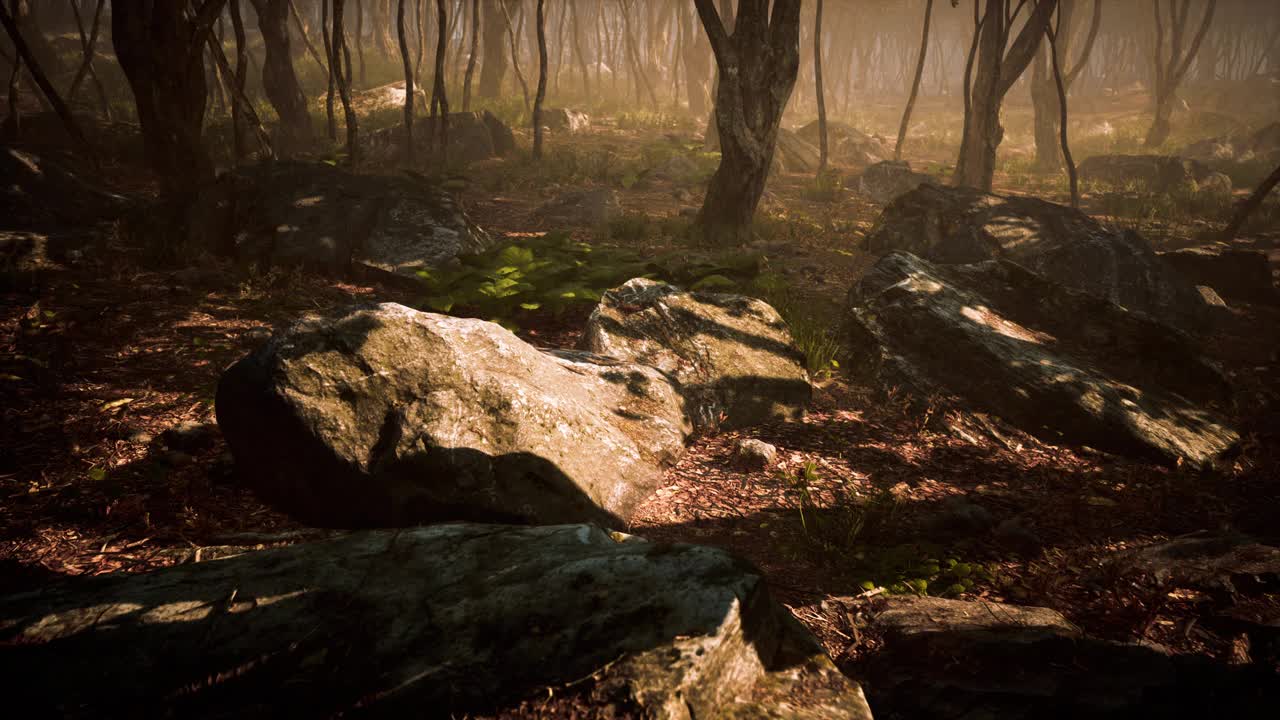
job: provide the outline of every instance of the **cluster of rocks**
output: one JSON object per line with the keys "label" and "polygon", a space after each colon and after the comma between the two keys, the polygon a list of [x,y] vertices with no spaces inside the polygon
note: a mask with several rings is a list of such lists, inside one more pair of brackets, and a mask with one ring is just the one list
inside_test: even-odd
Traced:
{"label": "cluster of rocks", "polygon": [[[832,121],[828,123],[828,160],[831,164],[855,168],[863,168],[880,162],[893,155],[892,145],[881,137],[865,133],[845,123]],[[813,121],[797,130],[780,129],[774,159],[773,170],[794,173],[812,173],[817,171],[820,163],[820,135],[817,121]]]}
{"label": "cluster of rocks", "polygon": [[1153,155],[1100,155],[1089,157],[1078,166],[1080,180],[1121,187],[1135,186],[1150,192],[1184,196],[1197,193],[1224,199],[1230,198],[1234,188],[1232,179],[1228,175],[1214,170],[1200,161],[1188,158]]}
{"label": "cluster of rocks", "polygon": [[[508,125],[487,110],[480,112],[454,112],[447,116],[447,131],[448,137],[447,156],[451,166],[464,166],[478,162],[506,156],[515,150],[514,133]],[[376,166],[395,166],[404,164],[406,157],[405,152],[404,127],[403,123],[360,135],[363,162]],[[434,157],[439,135],[438,125],[442,120],[429,117],[420,117],[415,120],[413,137],[415,157],[418,162]]]}
{"label": "cluster of rocks", "polygon": [[1230,389],[1220,369],[1203,357],[1195,333],[1206,327],[1208,308],[1196,287],[1135,234],[1110,230],[1075,210],[1034,199],[1003,197],[966,189],[922,186],[891,202],[867,240],[867,249],[883,256],[849,294],[848,326],[855,363],[884,384],[952,395],[1042,438],[1171,463],[1211,464],[1240,439],[1221,413],[1230,404]]}
{"label": "cluster of rocks", "polygon": [[223,173],[216,181],[200,189],[194,199],[180,208],[179,232],[172,250],[181,258],[195,258],[205,253],[230,259],[241,265],[264,267],[303,267],[341,278],[368,272],[384,278],[416,282],[417,271],[449,264],[459,256],[481,252],[492,244],[490,236],[471,221],[453,197],[438,186],[414,175],[359,175],[325,163],[282,162],[248,167]]}
{"label": "cluster of rocks", "polygon": [[1229,168],[1235,163],[1259,162],[1270,167],[1280,164],[1280,122],[1273,122],[1251,134],[1243,136],[1230,135],[1202,140],[1188,146],[1181,151],[1182,156],[1219,169]]}

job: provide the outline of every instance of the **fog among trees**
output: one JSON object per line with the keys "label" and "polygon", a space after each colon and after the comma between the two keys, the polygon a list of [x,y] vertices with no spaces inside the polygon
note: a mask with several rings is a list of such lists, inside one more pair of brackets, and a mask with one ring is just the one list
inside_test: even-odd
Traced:
{"label": "fog among trees", "polygon": [[1280,190],[1280,3],[1232,0],[0,0],[0,503],[0,649],[15,689],[9,704],[59,716],[409,716],[485,718],[1260,717],[1280,706],[1280,384]]}

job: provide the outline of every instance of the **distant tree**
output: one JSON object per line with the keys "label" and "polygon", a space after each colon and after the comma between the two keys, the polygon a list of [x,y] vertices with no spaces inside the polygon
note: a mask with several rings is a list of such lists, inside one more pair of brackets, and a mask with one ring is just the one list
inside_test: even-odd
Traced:
{"label": "distant tree", "polygon": [[67,103],[74,103],[79,89],[84,79],[88,77],[93,81],[100,100],[103,117],[110,122],[112,116],[109,101],[104,87],[94,67],[94,63],[102,16],[107,0],[98,0],[89,31],[86,33],[78,2],[74,0],[70,3],[76,23],[82,47],[82,61],[67,93]]}
{"label": "distant tree", "polygon": [[437,12],[437,45],[435,57],[434,76],[431,106],[432,127],[438,138],[439,155],[442,165],[447,165],[447,157],[449,113],[445,79],[445,62],[447,46],[447,15],[446,0],[436,0]]}
{"label": "distant tree", "polygon": [[280,120],[281,145],[287,155],[306,148],[313,139],[313,128],[307,102],[294,69],[289,33],[290,0],[253,0],[264,45],[265,56],[262,66],[262,81],[265,92]]}
{"label": "distant tree", "polygon": [[823,0],[817,0],[814,33],[814,67],[816,99],[817,103],[820,147],[820,158],[818,171],[819,175],[826,169],[828,158],[828,137],[827,118],[823,80],[823,67],[822,63],[823,43],[822,23],[824,4]]}
{"label": "distant tree", "polygon": [[[333,0],[332,35],[331,45],[333,52],[333,60],[339,67],[335,73],[338,89],[344,112],[347,140],[346,148],[348,166],[355,167],[358,163],[359,157],[358,134],[358,119],[352,103],[351,90],[351,60],[347,48],[344,18],[345,0]],[[346,67],[343,73],[341,66],[345,58]]]}
{"label": "distant tree", "polygon": [[[1033,122],[1036,151],[1036,165],[1041,171],[1050,172],[1060,169],[1063,156],[1060,149],[1059,128],[1059,118],[1060,114],[1058,84],[1052,72],[1047,50],[1037,53],[1032,75],[1031,88],[1034,118]],[[1063,91],[1069,91],[1088,63],[1101,26],[1103,0],[1094,0],[1090,26],[1077,63],[1062,74]],[[1077,0],[1060,0],[1059,28],[1054,37],[1058,53],[1055,60],[1060,66],[1065,63],[1070,52],[1074,11]]]}
{"label": "distant tree", "polygon": [[1003,138],[1004,130],[1000,123],[1000,111],[1004,99],[1030,63],[1039,47],[1046,28],[1057,5],[1057,0],[1031,0],[1035,5],[1011,46],[1009,40],[1019,14],[1028,4],[1021,1],[1012,11],[1008,0],[986,0],[986,9],[975,28],[976,71],[970,84],[970,70],[966,67],[966,115],[961,147],[954,178],[956,184],[990,191],[992,187],[997,149]]}
{"label": "distant tree", "polygon": [[329,0],[322,0],[321,8],[322,12],[322,27],[323,43],[325,50],[327,73],[326,112],[327,128],[327,135],[331,142],[336,140],[335,97],[337,74],[341,72],[341,61],[333,45],[329,7]]}
{"label": "distant tree", "polygon": [[782,115],[794,88],[799,68],[800,0],[774,0],[771,13],[769,0],[739,0],[734,31],[729,35],[712,0],[694,0],[709,39],[720,74],[716,102],[716,120],[721,146],[721,162],[710,182],[697,224],[706,242],[718,244],[739,244],[748,240],[753,217],[761,197],[774,154]]}
{"label": "distant tree", "polygon": [[397,33],[405,78],[406,92],[404,104],[405,150],[405,164],[412,166],[414,161],[414,151],[413,132],[415,88],[414,81],[414,68],[410,56],[409,47],[405,27],[405,0],[398,0],[396,19],[397,27]]}
{"label": "distant tree", "polygon": [[543,148],[542,110],[547,88],[548,54],[546,41],[544,8],[545,0],[537,0],[536,13],[536,26],[539,61],[539,78],[533,107],[532,116],[534,138],[532,154],[535,160],[542,158]]}
{"label": "distant tree", "polygon": [[[1155,20],[1154,83],[1154,95],[1153,122],[1145,140],[1146,147],[1156,147],[1162,145],[1168,138],[1171,132],[1171,117],[1178,89],[1198,51],[1212,22],[1218,0],[1207,0],[1207,5],[1199,27],[1189,46],[1184,51],[1183,44],[1189,20],[1191,0],[1169,0],[1168,34],[1158,0],[1152,0]],[[1167,58],[1164,48],[1167,38],[1168,44]]]}
{"label": "distant tree", "polygon": [[471,103],[472,81],[476,64],[480,33],[480,0],[472,0],[472,27],[470,48],[463,86],[463,112],[469,112]]}
{"label": "distant tree", "polygon": [[927,0],[924,16],[922,33],[918,58],[913,82],[900,125],[894,151],[894,160],[901,160],[903,147],[908,130],[911,116],[920,88],[927,56],[930,29],[934,0]]}
{"label": "distant tree", "polygon": [[514,23],[507,4],[502,3],[501,8],[504,16],[506,32],[509,45],[511,66],[516,76],[521,88],[526,111],[531,110],[528,86],[521,68],[519,60],[519,54]]}
{"label": "distant tree", "polygon": [[508,65],[507,54],[507,32],[505,0],[483,0],[483,53],[480,78],[477,91],[480,98],[495,98],[499,96]]}
{"label": "distant tree", "polygon": [[580,70],[583,96],[590,98],[590,86],[587,62],[583,49],[579,18],[580,12],[578,3],[569,2],[565,3],[565,10],[571,13],[571,17],[573,48],[573,53]]}

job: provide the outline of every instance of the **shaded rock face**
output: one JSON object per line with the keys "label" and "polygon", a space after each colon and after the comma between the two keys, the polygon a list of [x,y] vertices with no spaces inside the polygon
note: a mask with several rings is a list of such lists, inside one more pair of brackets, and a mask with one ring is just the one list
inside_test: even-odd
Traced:
{"label": "shaded rock face", "polygon": [[660,483],[663,468],[677,460],[690,429],[676,388],[655,368],[577,353],[543,353],[494,323],[418,312],[394,303],[350,309],[336,316],[301,321],[228,369],[218,385],[217,418],[240,470],[266,500],[311,524],[345,527],[391,526],[443,520],[488,520],[543,523],[590,520],[618,527]]}
{"label": "shaded rock face", "polygon": [[905,251],[935,263],[964,264],[1000,258],[1010,260],[1066,286],[1104,298],[1133,311],[1143,312],[1178,328],[1195,331],[1204,327],[1208,316],[1195,287],[1162,263],[1143,238],[1134,232],[1109,229],[1078,210],[1032,198],[996,196],[972,189],[929,186],[918,188],[898,198],[885,209],[866,241],[867,250],[876,254]]}
{"label": "shaded rock face", "polygon": [[857,186],[860,193],[881,204],[887,204],[902,195],[917,189],[922,185],[936,186],[939,182],[930,175],[914,172],[907,161],[885,161],[876,163],[867,168],[859,178]]}
{"label": "shaded rock face", "polygon": [[[466,165],[497,157],[504,157],[515,149],[514,135],[510,127],[488,111],[450,113],[448,123],[448,159],[451,164]],[[391,127],[360,134],[365,161],[376,166],[398,166],[404,160],[404,125],[399,124]],[[414,144],[416,159],[420,164],[431,158],[438,135],[435,129],[437,122],[428,117],[417,117],[414,126]]]}
{"label": "shaded rock face", "polygon": [[301,266],[341,277],[357,271],[367,271],[416,282],[416,271],[452,262],[457,256],[479,252],[492,242],[486,232],[473,225],[449,194],[419,179],[407,176],[357,175],[323,163],[276,163],[224,173],[218,180],[202,189],[186,211],[187,249],[193,256],[202,251],[264,266]]}
{"label": "shaded rock face", "polygon": [[64,223],[68,220],[91,222],[116,218],[128,209],[129,201],[122,196],[102,190],[87,182],[57,159],[10,146],[0,145],[0,219],[3,229],[30,229],[54,222]]}
{"label": "shaded rock face", "polygon": [[543,109],[541,119],[544,126],[555,132],[564,132],[575,134],[588,131],[592,125],[588,113],[565,108],[554,108],[552,109]]}
{"label": "shaded rock face", "polygon": [[1173,463],[1181,459],[1199,467],[1209,464],[1238,441],[1238,436],[1209,405],[1226,401],[1230,391],[1218,368],[1199,356],[1193,340],[1143,315],[1129,312],[1105,300],[1060,286],[1008,260],[958,266],[937,266],[906,252],[884,256],[851,292],[849,318],[854,351],[866,369],[887,385],[909,384],[925,391],[936,389],[959,396],[1046,440],[1091,446],[1106,451]]}
{"label": "shaded rock face", "polygon": [[646,279],[634,279],[606,293],[589,320],[578,346],[587,351],[657,368],[673,378],[688,404],[687,412],[698,427],[736,427],[801,416],[812,394],[802,354],[794,346],[788,328],[775,309],[760,300],[741,296],[683,291],[673,286]]}
{"label": "shaded rock face", "polygon": [[1160,253],[1159,257],[1190,282],[1211,287],[1222,297],[1251,302],[1275,303],[1280,297],[1276,292],[1271,265],[1266,253],[1262,251],[1235,248],[1223,242],[1210,245],[1182,249]]}
{"label": "shaded rock face", "polygon": [[[846,123],[828,121],[828,139],[830,158],[833,162],[854,167],[863,167],[877,163],[893,155],[893,145],[880,136],[868,134]],[[796,131],[800,138],[815,146],[819,146],[820,140],[818,122],[814,120]]]}
{"label": "shaded rock face", "polygon": [[1280,699],[1280,689],[1273,674],[1264,669],[1234,669],[1188,657],[1171,657],[1158,648],[1088,638],[1057,612],[1043,608],[920,597],[898,596],[873,602],[865,626],[883,638],[882,647],[862,660],[863,676],[878,714],[907,718],[958,717],[1007,720],[1052,717],[1126,718],[1131,717],[1200,718],[1208,716],[1265,717]]}
{"label": "shaded rock face", "polygon": [[586,226],[595,226],[607,223],[621,216],[622,210],[617,192],[608,188],[587,190],[577,190],[564,193],[549,201],[536,210],[536,216],[547,221]]}
{"label": "shaded rock face", "polygon": [[818,147],[803,139],[795,132],[782,128],[779,129],[773,161],[773,170],[792,173],[811,173],[817,171],[820,161],[820,151]]}
{"label": "shaded rock face", "polygon": [[567,525],[533,528],[459,524],[350,534],[329,540],[168,568],[149,574],[80,578],[36,592],[0,598],[0,649],[18,705],[62,717],[179,715],[185,717],[257,717],[288,706],[291,716],[326,717],[357,712],[386,717],[447,717],[499,711],[548,688],[581,695],[604,715],[607,707],[651,718],[824,718],[871,720],[861,688],[841,675],[808,633],[770,596],[760,572],[719,549],[615,538],[591,525]]}
{"label": "shaded rock face", "polygon": [[1089,157],[1078,168],[1080,180],[1122,186],[1133,183],[1140,185],[1153,192],[1162,193],[1196,192],[1199,182],[1209,177],[1214,172],[1203,163],[1192,159],[1168,156],[1144,155],[1102,155]]}

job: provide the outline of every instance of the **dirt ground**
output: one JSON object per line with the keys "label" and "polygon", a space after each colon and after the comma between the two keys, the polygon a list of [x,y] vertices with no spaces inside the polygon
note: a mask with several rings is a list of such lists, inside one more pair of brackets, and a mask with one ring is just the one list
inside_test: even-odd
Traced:
{"label": "dirt ground", "polygon": [[[1221,471],[1199,473],[1043,444],[1027,436],[973,433],[977,418],[946,398],[915,400],[865,387],[838,371],[818,379],[815,404],[804,421],[699,437],[626,531],[653,539],[709,544],[738,552],[762,568],[779,598],[822,639],[836,662],[851,663],[868,648],[830,599],[857,595],[911,564],[960,563],[974,570],[957,596],[1051,607],[1099,637],[1159,643],[1173,650],[1233,661],[1239,638],[1198,624],[1204,597],[1116,575],[1111,561],[1120,551],[1195,531],[1229,528],[1280,541],[1280,418],[1276,377],[1280,344],[1280,308],[1238,304],[1208,342],[1207,352],[1228,370],[1237,388],[1235,414],[1245,442]],[[184,422],[213,422],[213,393],[221,371],[266,337],[304,313],[370,300],[416,303],[422,299],[400,288],[337,282],[285,272],[247,277],[210,262],[191,268],[159,268],[112,226],[65,228],[81,251],[77,262],[56,262],[0,294],[0,496],[0,586],[6,591],[34,588],[63,576],[142,571],[216,554],[218,546],[292,543],[315,534],[260,503],[238,480],[220,435],[182,452],[165,448],[164,432]],[[847,190],[831,202],[807,199],[812,177],[788,174],[771,180],[765,212],[774,237],[764,244],[772,267],[781,271],[836,324],[846,292],[872,261],[859,247],[879,209]],[[549,230],[532,211],[563,186],[530,182],[494,190],[495,178],[514,171],[500,162],[474,171],[461,195],[465,205],[490,231],[512,237]],[[676,218],[700,202],[702,189],[649,179],[621,192],[624,209],[651,219]],[[678,141],[694,140],[685,129],[622,130],[607,119],[577,145],[637,147],[675,133]],[[741,437],[756,437],[779,447],[778,466],[759,472],[742,472],[730,463],[733,442]],[[571,344],[584,317],[574,316],[522,328],[525,339],[544,345]],[[983,505],[995,530],[947,527],[955,496]],[[107,185],[135,194],[156,190],[138,171],[119,165],[103,176]],[[1164,244],[1187,243],[1197,227],[1147,218]],[[999,190],[1049,191],[1005,172]],[[923,151],[912,159],[919,165],[946,162],[946,153]],[[654,235],[645,240],[656,253],[674,241]],[[1259,246],[1274,250],[1276,235],[1254,238]],[[879,508],[852,516],[849,506]],[[570,228],[586,239],[591,228]]]}

